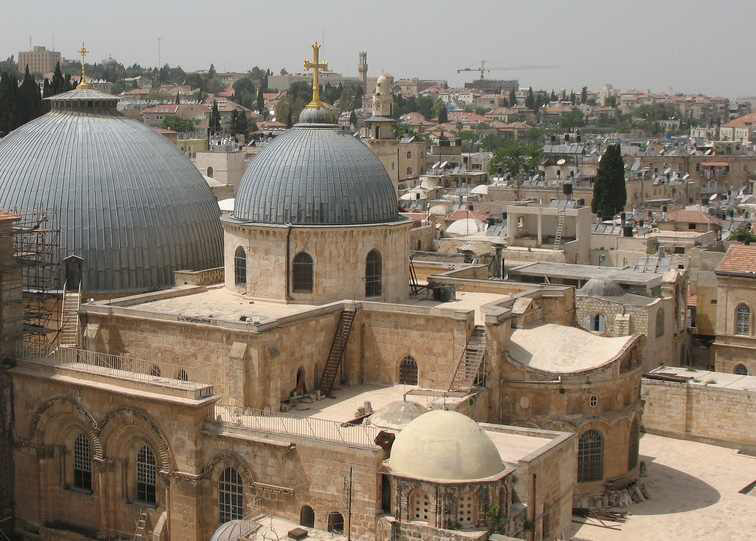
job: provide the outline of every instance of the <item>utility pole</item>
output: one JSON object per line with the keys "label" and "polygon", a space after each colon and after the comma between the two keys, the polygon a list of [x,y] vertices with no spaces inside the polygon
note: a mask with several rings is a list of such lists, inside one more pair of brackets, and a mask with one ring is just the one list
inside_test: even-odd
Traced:
{"label": "utility pole", "polygon": [[158,55],[158,64],[157,66],[158,70],[162,67],[161,58],[161,42],[163,38],[160,35],[157,39]]}

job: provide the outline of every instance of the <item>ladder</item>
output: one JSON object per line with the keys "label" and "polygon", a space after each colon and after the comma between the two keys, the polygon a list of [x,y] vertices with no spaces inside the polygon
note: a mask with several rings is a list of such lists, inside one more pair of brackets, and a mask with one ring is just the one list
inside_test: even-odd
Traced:
{"label": "ladder", "polygon": [[135,532],[133,537],[133,541],[144,541],[147,537],[146,538],[147,514],[144,508],[140,509],[140,513],[139,517],[136,521],[136,525]]}
{"label": "ladder", "polygon": [[78,347],[79,317],[78,313],[80,305],[80,285],[78,290],[74,291],[67,291],[64,285],[59,343],[60,347]]}
{"label": "ladder", "polygon": [[417,295],[421,288],[418,282],[416,273],[413,261],[413,256],[410,256],[409,261],[410,280],[411,294],[413,295]]}
{"label": "ladder", "polygon": [[486,328],[481,325],[476,325],[468,341],[457,366],[448,391],[464,391],[472,389],[478,379],[485,356],[487,345]]}
{"label": "ladder", "polygon": [[554,239],[554,249],[558,250],[561,249],[562,239],[565,223],[566,209],[559,209],[557,215],[557,225],[555,234]]}
{"label": "ladder", "polygon": [[334,386],[339,368],[341,365],[356,313],[356,308],[342,311],[336,331],[320,381],[320,392],[325,397],[330,396]]}

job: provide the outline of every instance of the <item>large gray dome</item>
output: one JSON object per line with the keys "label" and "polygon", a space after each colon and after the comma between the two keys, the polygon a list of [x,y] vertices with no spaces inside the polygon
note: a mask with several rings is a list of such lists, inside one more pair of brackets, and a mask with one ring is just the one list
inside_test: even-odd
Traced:
{"label": "large gray dome", "polygon": [[60,256],[75,254],[83,258],[82,288],[88,292],[134,292],[151,290],[172,285],[174,270],[208,268],[222,265],[222,231],[219,208],[200,173],[168,140],[142,124],[115,114],[115,98],[90,90],[79,90],[52,98],[52,111],[22,126],[0,141],[0,208],[21,211],[46,210],[61,229]]}
{"label": "large gray dome", "polygon": [[399,220],[396,193],[383,165],[366,146],[350,134],[333,126],[302,123],[277,138],[253,160],[242,179],[235,203],[234,219],[245,222],[286,225],[349,225],[393,222]]}

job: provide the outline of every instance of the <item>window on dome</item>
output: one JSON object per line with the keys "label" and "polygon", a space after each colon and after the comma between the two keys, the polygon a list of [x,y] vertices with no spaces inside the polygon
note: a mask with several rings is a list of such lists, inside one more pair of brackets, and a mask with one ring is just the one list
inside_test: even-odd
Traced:
{"label": "window on dome", "polygon": [[246,267],[246,254],[243,247],[239,246],[235,251],[234,262],[234,269],[235,283],[236,287],[242,287],[246,286],[247,279],[246,276],[247,272]]}
{"label": "window on dome", "polygon": [[376,250],[372,250],[367,254],[366,265],[366,275],[365,279],[366,289],[366,297],[371,297],[380,296],[382,293],[382,263],[380,253]]}
{"label": "window on dome", "polygon": [[311,293],[313,290],[313,260],[311,256],[305,252],[300,252],[294,257],[293,264],[293,292],[306,293]]}

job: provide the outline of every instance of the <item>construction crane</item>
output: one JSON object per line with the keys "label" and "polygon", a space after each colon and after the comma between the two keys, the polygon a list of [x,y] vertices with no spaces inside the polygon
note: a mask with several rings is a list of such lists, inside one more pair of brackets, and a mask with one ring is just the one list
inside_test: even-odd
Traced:
{"label": "construction crane", "polygon": [[503,67],[493,67],[495,68],[486,67],[486,61],[482,59],[479,67],[470,67],[460,68],[456,70],[458,74],[464,72],[480,72],[480,80],[485,80],[485,74],[494,71],[523,71],[547,69],[556,69],[560,67],[557,65],[526,65]]}

